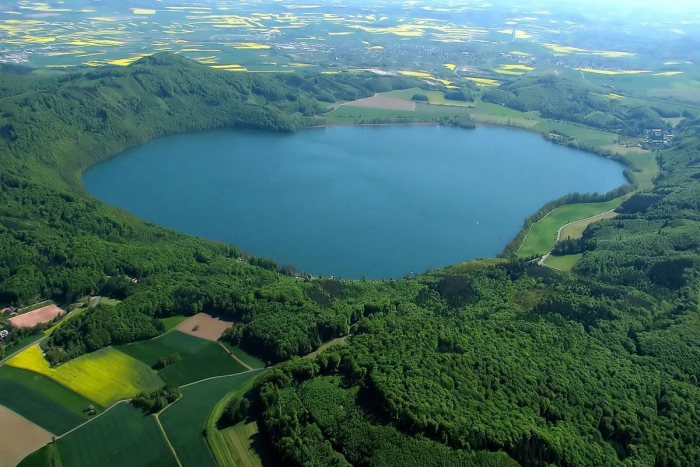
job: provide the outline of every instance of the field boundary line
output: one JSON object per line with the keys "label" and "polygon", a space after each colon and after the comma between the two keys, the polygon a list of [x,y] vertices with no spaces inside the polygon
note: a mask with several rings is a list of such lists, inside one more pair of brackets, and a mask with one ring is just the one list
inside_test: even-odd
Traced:
{"label": "field boundary line", "polygon": [[158,414],[154,414],[154,417],[158,426],[170,449],[179,467],[183,467],[176,452],[167,435],[159,419]]}
{"label": "field boundary line", "polygon": [[191,386],[202,383],[208,381],[216,379],[226,378],[247,373],[264,370],[263,369],[254,369],[236,373],[211,377],[207,378],[180,386],[179,389],[185,388]]}
{"label": "field boundary line", "polygon": [[229,355],[230,356],[239,363],[245,368],[249,371],[254,369],[254,368],[244,362],[230,351],[229,349],[220,342],[216,341]]}

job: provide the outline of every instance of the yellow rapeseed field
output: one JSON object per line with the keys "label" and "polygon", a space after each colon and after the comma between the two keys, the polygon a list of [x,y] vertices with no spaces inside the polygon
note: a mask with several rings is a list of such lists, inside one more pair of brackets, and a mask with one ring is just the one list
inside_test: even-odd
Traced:
{"label": "yellow rapeseed field", "polygon": [[412,71],[399,71],[400,74],[407,76],[422,78],[432,78],[432,76],[430,73],[419,71],[420,72]]}
{"label": "yellow rapeseed field", "polygon": [[646,70],[605,70],[589,68],[574,68],[575,70],[580,71],[597,74],[614,75],[635,74],[650,73],[650,71]]}
{"label": "yellow rapeseed field", "polygon": [[159,376],[145,364],[113,348],[105,348],[70,361],[56,368],[52,368],[43,356],[37,344],[22,352],[8,361],[7,365],[35,372],[46,376],[66,387],[104,407],[109,406],[119,400],[129,398],[143,391],[150,391],[160,387],[163,383]]}

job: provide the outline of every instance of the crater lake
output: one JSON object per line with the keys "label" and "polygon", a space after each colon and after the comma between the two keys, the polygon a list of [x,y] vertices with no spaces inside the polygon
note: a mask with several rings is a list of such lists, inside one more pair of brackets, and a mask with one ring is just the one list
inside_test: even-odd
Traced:
{"label": "crater lake", "polygon": [[572,192],[606,192],[626,183],[621,164],[589,153],[554,144],[533,133],[508,128],[482,127],[470,130],[441,126],[343,126],[305,130],[293,134],[232,130],[186,133],[159,138],[87,169],[82,180],[87,191],[104,202],[125,209],[146,220],[186,233],[233,244],[248,252],[317,275],[351,278],[395,278],[468,260],[497,255],[522,227],[524,220],[547,202]]}

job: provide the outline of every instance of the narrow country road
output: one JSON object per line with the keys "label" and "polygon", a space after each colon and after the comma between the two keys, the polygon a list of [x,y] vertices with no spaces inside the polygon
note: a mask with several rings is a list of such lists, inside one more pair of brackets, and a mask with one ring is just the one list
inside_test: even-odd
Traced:
{"label": "narrow country road", "polygon": [[[611,209],[611,210],[585,218],[570,222],[560,227],[557,232],[556,243],[560,242],[562,231],[567,227],[573,224],[593,219],[604,216],[613,212],[616,209]],[[545,263],[552,251],[551,249],[550,251],[541,257],[538,261],[538,266],[544,266],[556,269],[546,264]]]}

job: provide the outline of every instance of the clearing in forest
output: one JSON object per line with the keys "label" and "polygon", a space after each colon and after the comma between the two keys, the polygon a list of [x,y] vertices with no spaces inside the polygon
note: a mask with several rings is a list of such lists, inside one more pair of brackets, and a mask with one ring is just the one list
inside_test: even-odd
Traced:
{"label": "clearing in forest", "polygon": [[88,399],[106,408],[119,400],[130,398],[141,392],[153,390],[163,385],[163,381],[153,370],[143,363],[113,348],[104,348],[52,368],[44,357],[39,346],[35,345],[19,354],[8,361],[7,365],[35,372],[46,376]]}
{"label": "clearing in forest", "polygon": [[47,431],[16,413],[3,406],[0,405],[0,464],[10,466],[16,465],[21,459],[36,450],[40,448],[51,441],[53,435]]}
{"label": "clearing in forest", "polygon": [[375,94],[374,96],[357,100],[344,104],[345,106],[395,110],[415,111],[416,103],[379,94]]}
{"label": "clearing in forest", "polygon": [[42,323],[48,322],[60,315],[65,314],[65,311],[52,304],[20,315],[9,319],[11,325],[17,328],[30,328]]}
{"label": "clearing in forest", "polygon": [[214,317],[206,313],[199,313],[174,327],[177,331],[212,341],[217,341],[225,331],[233,325],[233,322],[224,320],[218,317]]}

